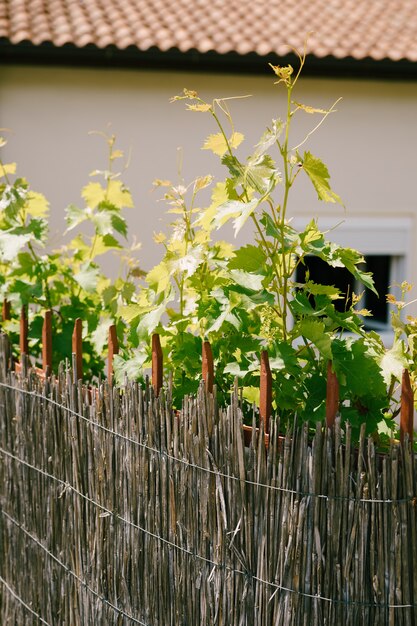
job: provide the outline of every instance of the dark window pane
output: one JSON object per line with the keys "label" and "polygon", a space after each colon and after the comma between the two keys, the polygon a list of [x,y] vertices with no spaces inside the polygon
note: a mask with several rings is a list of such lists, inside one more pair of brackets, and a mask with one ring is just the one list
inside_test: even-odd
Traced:
{"label": "dark window pane", "polygon": [[344,297],[334,301],[335,308],[342,313],[351,305],[351,294],[353,290],[356,294],[366,291],[358,307],[372,311],[372,317],[364,318],[364,325],[366,329],[372,329],[383,330],[383,326],[387,325],[389,312],[386,297],[389,289],[391,258],[389,255],[366,255],[365,264],[361,267],[364,271],[372,273],[378,296],[368,289],[364,290],[363,285],[354,279],[350,272],[344,268],[333,268],[319,258],[311,256],[305,258],[305,265],[298,266],[296,274],[296,282],[305,283],[307,267],[310,273],[310,279],[316,283],[336,286]]}
{"label": "dark window pane", "polygon": [[343,298],[334,301],[335,309],[342,312],[349,308],[351,304],[351,295],[354,290],[354,278],[346,268],[334,268],[330,266],[324,261],[317,257],[310,256],[305,258],[305,265],[300,264],[297,269],[296,278],[297,282],[304,283],[305,281],[307,266],[310,273],[310,279],[317,284],[330,285],[338,288],[343,296]]}
{"label": "dark window pane", "polygon": [[366,290],[365,297],[364,306],[372,312],[372,318],[365,319],[365,328],[379,328],[373,323],[382,324],[388,324],[388,305],[386,301],[386,296],[389,290],[390,274],[391,257],[387,255],[367,255],[365,258],[366,264],[365,268],[367,272],[371,272],[373,277],[378,296],[369,290]]}

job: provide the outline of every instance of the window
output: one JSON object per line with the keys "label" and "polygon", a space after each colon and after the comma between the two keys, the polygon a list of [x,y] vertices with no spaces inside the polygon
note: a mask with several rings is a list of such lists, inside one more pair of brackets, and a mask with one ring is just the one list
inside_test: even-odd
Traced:
{"label": "window", "polygon": [[[413,243],[413,220],[407,216],[389,217],[375,216],[349,218],[340,225],[336,219],[324,216],[319,219],[319,226],[329,240],[345,247],[350,247],[359,250],[365,258],[366,264],[365,270],[373,273],[376,288],[379,298],[370,291],[365,289],[364,298],[359,306],[373,311],[373,318],[364,318],[365,327],[379,332],[385,343],[389,344],[393,337],[390,322],[391,307],[386,301],[386,294],[392,291],[391,287],[405,280],[410,280]],[[334,285],[344,293],[361,293],[364,289],[344,268],[330,268],[319,259],[312,257],[307,260],[312,280],[320,283]],[[293,221],[295,228],[302,230],[311,218],[296,217]],[[343,311],[347,303],[342,299],[334,304]],[[303,281],[305,269],[301,267],[296,279]]]}
{"label": "window", "polygon": [[306,258],[305,265],[298,266],[296,277],[297,282],[304,282],[308,271],[311,279],[316,283],[331,285],[337,287],[344,297],[334,301],[335,308],[341,312],[350,307],[352,292],[359,294],[363,292],[363,296],[359,306],[372,312],[372,317],[364,317],[364,325],[367,330],[387,331],[389,327],[389,306],[386,299],[391,283],[391,277],[395,263],[395,259],[389,255],[365,255],[365,261],[364,270],[373,274],[376,289],[379,295],[374,294],[371,290],[367,289],[358,281],[352,275],[346,268],[333,268],[319,258],[311,256]]}

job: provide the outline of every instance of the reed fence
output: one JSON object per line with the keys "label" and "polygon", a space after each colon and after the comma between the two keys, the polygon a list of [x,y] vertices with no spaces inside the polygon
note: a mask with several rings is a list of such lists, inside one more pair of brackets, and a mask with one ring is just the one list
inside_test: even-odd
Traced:
{"label": "reed fence", "polygon": [[[61,366],[56,374],[40,376],[23,355],[17,372],[11,368],[10,348],[4,334],[0,339],[0,623],[7,625],[59,625],[228,626],[415,625],[417,621],[417,464],[407,432],[403,441],[381,456],[362,430],[358,448],[352,445],[350,427],[335,420],[331,429],[319,423],[313,432],[296,422],[284,435],[280,430],[279,418],[261,420],[259,429],[244,431],[237,387],[227,408],[218,407],[204,379],[196,398],[185,398],[181,412],[171,410],[171,390],[158,387],[156,379],[144,387],[132,382],[118,388],[105,381],[97,387],[86,387],[78,377],[79,371]],[[206,346],[205,366],[210,372],[210,349]],[[267,380],[267,360],[262,356]],[[154,376],[161,364],[155,361]]]}

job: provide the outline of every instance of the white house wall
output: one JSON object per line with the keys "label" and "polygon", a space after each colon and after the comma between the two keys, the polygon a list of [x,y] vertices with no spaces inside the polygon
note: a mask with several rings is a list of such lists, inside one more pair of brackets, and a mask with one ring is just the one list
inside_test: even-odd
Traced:
{"label": "white house wall", "polygon": [[[257,141],[272,117],[283,116],[285,108],[283,87],[274,83],[274,76],[266,77],[163,72],[9,66],[0,66],[0,127],[10,129],[3,159],[18,161],[18,172],[30,181],[32,188],[43,192],[51,202],[52,241],[58,242],[64,229],[64,207],[69,203],[81,203],[80,190],[88,181],[89,171],[106,167],[106,149],[102,138],[87,134],[93,129],[116,133],[118,146],[133,155],[123,178],[132,191],[136,207],[128,213],[130,234],[142,242],[142,265],[147,268],[159,258],[160,251],[152,239],[153,232],[161,230],[165,207],[151,189],[154,178],[177,180],[177,147],[183,147],[183,176],[187,182],[199,175],[210,173],[218,178],[223,175],[215,156],[200,148],[206,136],[216,130],[210,116],[185,111],[184,103],[170,103],[169,99],[185,87],[198,91],[205,99],[252,94],[252,98],[230,102],[236,129],[247,136],[238,152],[244,156]],[[329,168],[334,189],[344,200],[347,209],[319,203],[308,181],[299,177],[289,211],[300,223],[318,214],[327,225],[342,221],[351,246],[369,246],[369,253],[379,248],[380,232],[371,224],[383,223],[386,235],[397,222],[400,226],[395,233],[396,241],[404,241],[404,277],[417,285],[417,191],[417,146],[417,83],[406,83],[302,78],[294,97],[302,103],[327,108],[339,97],[344,98],[307,145],[312,152],[323,159]],[[299,111],[294,122],[294,146],[319,119]],[[250,239],[250,226],[242,237]]]}

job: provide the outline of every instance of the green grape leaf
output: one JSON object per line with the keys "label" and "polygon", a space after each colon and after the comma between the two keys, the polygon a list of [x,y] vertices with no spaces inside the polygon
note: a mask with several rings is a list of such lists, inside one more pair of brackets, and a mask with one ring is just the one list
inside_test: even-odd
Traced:
{"label": "green grape leaf", "polygon": [[320,159],[314,156],[309,152],[307,150],[302,158],[298,153],[297,157],[302,163],[303,169],[310,179],[317,193],[320,200],[327,202],[338,203],[343,206],[343,203],[340,197],[332,191],[329,182],[330,175],[326,166]]}
{"label": "green grape leaf", "polygon": [[323,322],[313,319],[304,319],[300,321],[298,326],[300,335],[304,337],[315,345],[324,359],[332,359],[332,355],[331,340],[328,334],[325,333],[325,327]]}
{"label": "green grape leaf", "polygon": [[346,339],[342,340],[334,340],[332,345],[333,361],[333,366],[340,382],[344,378],[346,386],[352,394],[362,397],[369,397],[373,396],[377,399],[386,396],[386,387],[380,367],[375,359],[373,354],[369,352],[367,347],[363,339],[355,340]]}
{"label": "green grape leaf", "polygon": [[236,250],[233,258],[229,261],[228,266],[229,270],[236,269],[248,272],[261,273],[265,270],[266,264],[266,259],[265,252],[260,247],[253,245],[246,245]]}
{"label": "green grape leaf", "polygon": [[267,193],[271,193],[277,183],[282,181],[279,171],[276,168],[274,161],[270,156],[265,154],[263,155],[257,155],[249,158],[246,166],[243,172],[243,184],[250,187],[259,193],[263,195]]}

